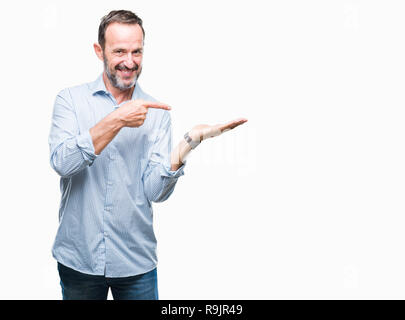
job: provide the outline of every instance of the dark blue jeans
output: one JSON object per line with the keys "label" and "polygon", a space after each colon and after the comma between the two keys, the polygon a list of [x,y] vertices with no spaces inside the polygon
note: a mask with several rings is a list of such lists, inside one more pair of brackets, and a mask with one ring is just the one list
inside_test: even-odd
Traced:
{"label": "dark blue jeans", "polygon": [[110,287],[114,300],[158,300],[157,277],[157,268],[144,274],[134,276],[119,278],[110,278],[103,276],[97,276],[85,274],[74,270],[58,263],[58,270],[60,276],[63,300],[107,300],[108,292]]}

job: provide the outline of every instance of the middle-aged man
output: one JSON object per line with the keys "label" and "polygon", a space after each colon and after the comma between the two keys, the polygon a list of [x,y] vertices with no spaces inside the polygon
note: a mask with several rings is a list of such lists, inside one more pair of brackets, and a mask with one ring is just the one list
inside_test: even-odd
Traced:
{"label": "middle-aged man", "polygon": [[114,299],[158,299],[156,241],[153,230],[153,218],[152,203],[166,200],[173,191],[176,183],[183,172],[186,155],[204,139],[218,135],[247,121],[246,119],[239,119],[223,125],[198,125],[192,128],[172,151],[171,146],[171,124],[168,105],[158,102],[142,90],[137,81],[142,69],[144,31],[141,18],[129,11],[121,10],[111,12],[102,19],[99,28],[98,43],[94,44],[95,53],[104,64],[104,72],[93,82],[65,89],[58,94],[55,102],[49,139],[51,167],[61,176],[60,185],[62,195],[59,213],[59,226],[52,252],[58,264],[63,299],[107,299],[109,287]]}

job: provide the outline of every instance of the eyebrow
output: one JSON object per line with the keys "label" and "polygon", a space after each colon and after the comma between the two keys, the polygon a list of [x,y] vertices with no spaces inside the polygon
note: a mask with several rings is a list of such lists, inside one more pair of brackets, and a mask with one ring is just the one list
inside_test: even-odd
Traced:
{"label": "eyebrow", "polygon": [[[120,48],[117,48],[113,49],[113,52],[122,51],[126,52],[127,50],[128,49]],[[137,48],[131,51],[134,51],[132,52],[137,51],[142,51],[143,49],[143,47],[138,47],[140,48]]]}

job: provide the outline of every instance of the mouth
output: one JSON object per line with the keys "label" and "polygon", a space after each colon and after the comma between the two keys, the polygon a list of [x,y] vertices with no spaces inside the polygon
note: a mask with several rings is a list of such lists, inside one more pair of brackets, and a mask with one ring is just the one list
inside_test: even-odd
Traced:
{"label": "mouth", "polygon": [[118,71],[123,78],[131,78],[133,76],[134,72],[135,71],[129,70],[118,70]]}
{"label": "mouth", "polygon": [[138,68],[137,67],[130,69],[127,68],[123,66],[117,66],[116,68],[119,73],[120,74],[122,78],[131,78],[135,75],[134,74]]}

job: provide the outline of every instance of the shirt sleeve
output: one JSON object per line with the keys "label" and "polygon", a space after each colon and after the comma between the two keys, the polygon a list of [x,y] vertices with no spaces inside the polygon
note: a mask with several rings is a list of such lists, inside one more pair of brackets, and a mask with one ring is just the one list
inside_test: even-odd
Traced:
{"label": "shirt sleeve", "polygon": [[149,201],[158,202],[165,201],[171,195],[180,176],[184,175],[184,171],[185,163],[177,171],[172,171],[170,162],[171,158],[172,142],[171,123],[170,114],[166,111],[160,127],[155,141],[152,147],[151,155],[149,159],[148,164],[143,176],[144,190]]}
{"label": "shirt sleeve", "polygon": [[62,91],[57,95],[54,106],[51,128],[48,141],[50,149],[50,163],[53,169],[62,177],[71,177],[88,166],[91,166],[97,156],[95,152],[91,136],[89,130],[80,132],[76,116],[68,89]]}

